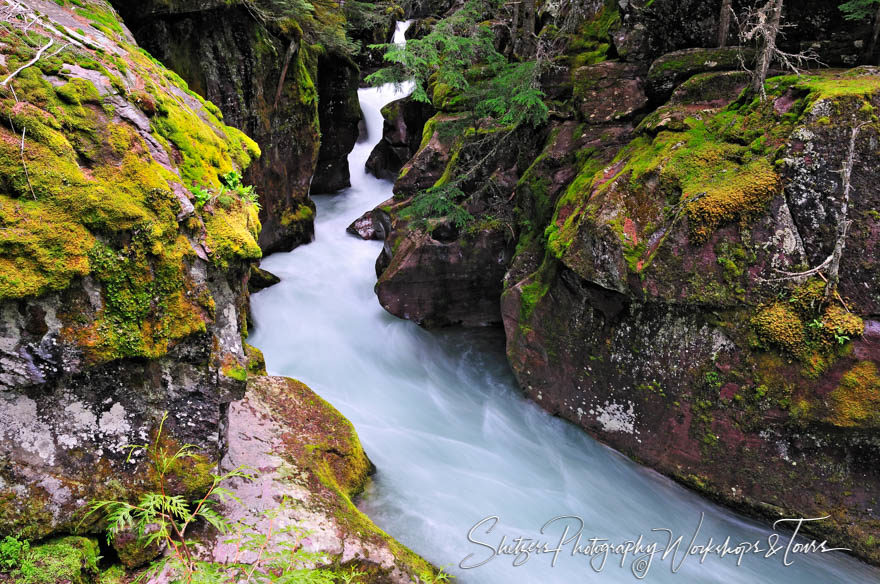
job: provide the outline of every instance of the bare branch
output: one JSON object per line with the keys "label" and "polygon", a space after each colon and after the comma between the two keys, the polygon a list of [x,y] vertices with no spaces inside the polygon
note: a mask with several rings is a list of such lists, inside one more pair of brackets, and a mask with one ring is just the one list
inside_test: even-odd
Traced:
{"label": "bare branch", "polygon": [[50,48],[54,44],[55,40],[50,39],[48,43],[39,49],[39,50],[33,59],[20,67],[12,73],[2,82],[0,82],[0,86],[6,87],[11,80],[23,70],[35,64],[43,56],[44,52]]}

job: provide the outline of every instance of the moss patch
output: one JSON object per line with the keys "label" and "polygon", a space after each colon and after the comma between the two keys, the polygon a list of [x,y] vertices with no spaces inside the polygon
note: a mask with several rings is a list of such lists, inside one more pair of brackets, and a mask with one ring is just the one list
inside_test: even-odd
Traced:
{"label": "moss patch", "polygon": [[831,411],[828,420],[835,425],[845,427],[863,427],[876,428],[880,427],[880,374],[876,363],[869,361],[861,361],[855,365],[843,375],[839,384],[831,394]]}
{"label": "moss patch", "polygon": [[63,582],[70,584],[89,584],[98,573],[97,565],[99,553],[98,545],[95,540],[82,537],[65,537],[31,547],[29,551],[22,555],[19,565],[9,573],[10,584],[58,584]]}

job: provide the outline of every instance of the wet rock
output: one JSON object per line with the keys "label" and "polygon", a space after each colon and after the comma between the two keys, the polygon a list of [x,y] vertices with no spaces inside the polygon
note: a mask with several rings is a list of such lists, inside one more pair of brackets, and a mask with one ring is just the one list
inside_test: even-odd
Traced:
{"label": "wet rock", "polygon": [[273,286],[282,280],[274,274],[255,265],[253,265],[250,270],[250,274],[248,282],[248,288],[249,292],[254,293],[266,288]]}
{"label": "wet rock", "polygon": [[386,249],[384,261],[387,265],[376,285],[376,291],[381,305],[391,313],[428,327],[452,325],[479,326],[499,323],[501,319],[498,303],[502,287],[502,279],[512,252],[503,230],[486,230],[459,238],[448,235],[440,241],[431,234],[418,232],[410,233],[400,242],[389,261]]}
{"label": "wet rock", "polygon": [[382,138],[371,153],[366,163],[366,169],[379,178],[395,180],[401,169],[419,149],[425,124],[436,112],[430,104],[416,102],[409,97],[389,103],[382,110],[384,120]]}
{"label": "wet rock", "polygon": [[[225,471],[244,466],[258,470],[255,480],[235,478],[224,484],[240,499],[240,503],[230,500],[222,505],[223,515],[250,530],[266,534],[272,525],[294,525],[308,535],[304,538],[296,531],[275,534],[269,541],[265,556],[281,550],[291,542],[301,543],[306,551],[326,557],[330,563],[355,567],[371,574],[370,581],[408,584],[418,574],[432,571],[429,565],[382,532],[352,504],[351,500],[364,488],[372,468],[352,426],[340,413],[300,382],[283,377],[258,377],[250,379],[244,399],[230,404],[226,437],[228,448],[220,467]],[[200,535],[203,559],[219,562],[254,563],[258,551],[240,551],[235,543],[227,543],[230,535]]]}
{"label": "wet rock", "polygon": [[443,173],[450,159],[450,149],[451,145],[448,140],[443,140],[436,130],[438,125],[458,120],[458,116],[443,114],[438,114],[432,118],[429,126],[425,131],[428,135],[418,152],[406,163],[398,176],[394,186],[394,194],[398,196],[410,195],[433,186]]}
{"label": "wet rock", "polygon": [[358,138],[361,113],[357,95],[359,72],[357,66],[349,60],[329,55],[318,60],[318,85],[319,117],[321,132],[321,144],[314,174],[310,188],[310,193],[332,193],[350,186],[348,161],[347,157]]}
{"label": "wet rock", "polygon": [[367,211],[367,212],[347,227],[346,231],[365,240],[384,240],[387,232],[386,227],[390,227],[390,219],[386,213],[378,209]]}

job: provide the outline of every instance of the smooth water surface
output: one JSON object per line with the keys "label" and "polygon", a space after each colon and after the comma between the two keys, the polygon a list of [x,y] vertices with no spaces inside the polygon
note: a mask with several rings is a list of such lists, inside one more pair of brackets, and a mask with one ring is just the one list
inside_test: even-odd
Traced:
{"label": "smooth water surface", "polygon": [[[509,544],[517,536],[534,537],[556,548],[564,528],[562,519],[538,535],[541,525],[557,516],[576,515],[584,521],[582,548],[595,536],[618,544],[640,537],[665,545],[668,536],[651,528],[666,528],[683,537],[677,564],[705,513],[696,544],[705,544],[710,536],[718,544],[730,535],[731,547],[741,542],[760,540],[765,548],[771,529],[736,516],[592,440],[578,428],[550,416],[521,396],[503,354],[503,335],[498,330],[428,332],[384,312],[373,293],[374,263],[382,244],[363,241],[344,232],[347,224],[391,196],[391,183],[365,174],[363,165],[382,132],[381,106],[404,95],[389,86],[359,91],[367,134],[349,156],[352,187],[332,196],[317,196],[316,240],[312,244],[266,258],[261,265],[281,277],[282,282],[251,297],[255,328],[249,341],[264,352],[270,374],[298,377],[353,421],[366,450],[378,470],[360,506],[382,528],[426,558],[457,576],[459,582],[487,584],[602,582],[635,582],[633,556],[609,555],[603,568],[600,557],[571,556],[574,541],[564,546],[553,568],[550,554],[534,555],[515,568],[513,555],[498,556],[478,568],[463,570],[457,566],[470,553],[473,565],[491,557],[488,547],[467,541],[468,530],[487,515],[501,518],[494,531],[478,530],[472,538],[495,547],[504,534]],[[795,555],[791,566],[783,566],[783,549],[771,558],[750,555],[737,567],[737,557],[688,557],[673,574],[671,558],[654,557],[645,582],[738,584],[773,583],[819,584],[880,582],[878,571],[840,553]],[[783,534],[777,545],[786,546],[789,537]],[[402,42],[402,22],[394,40]]]}

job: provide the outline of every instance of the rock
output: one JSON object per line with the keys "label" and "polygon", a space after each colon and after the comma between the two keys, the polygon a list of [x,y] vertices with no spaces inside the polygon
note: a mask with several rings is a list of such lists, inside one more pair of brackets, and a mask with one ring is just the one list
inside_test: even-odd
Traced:
{"label": "rock", "polygon": [[460,119],[457,115],[437,114],[428,121],[424,131],[425,137],[418,151],[404,166],[396,180],[393,191],[396,196],[410,195],[433,186],[443,173],[450,159],[449,151],[452,144],[447,143],[438,135],[437,127],[445,123],[455,122]]}
{"label": "rock", "polygon": [[[771,105],[721,109],[745,81],[739,74],[712,73],[693,78],[679,87],[670,103],[644,119],[641,134],[608,165],[585,166],[591,177],[575,177],[566,196],[560,199],[546,234],[549,257],[524,246],[513,262],[501,302],[509,360],[521,386],[542,407],[577,424],[620,451],[739,510],[763,517],[824,515],[825,506],[842,509],[841,515],[813,528],[813,535],[852,549],[861,557],[878,562],[876,550],[862,544],[875,522],[871,501],[880,495],[880,478],[871,461],[877,456],[875,397],[856,388],[880,387],[880,355],[873,346],[872,324],[861,319],[877,313],[876,220],[876,164],[860,163],[852,175],[850,242],[865,253],[843,254],[840,288],[852,315],[837,300],[823,306],[824,281],[778,281],[778,273],[820,264],[833,248],[841,204],[840,169],[848,151],[852,120],[880,103],[874,70],[864,69],[841,74],[830,72],[791,87],[769,83]],[[876,159],[877,132],[864,126],[855,143],[857,160]],[[706,155],[708,145],[724,148],[729,161],[747,147],[749,159],[726,168],[724,159]],[[854,331],[848,344],[824,328],[828,323]],[[743,139],[739,133],[718,135],[733,128],[751,128],[765,142]],[[670,192],[682,201],[679,214],[668,212]],[[859,98],[842,97],[851,88]],[[855,487],[841,492],[840,481]],[[654,114],[668,121],[649,121]]]}
{"label": "rock", "polygon": [[[111,543],[122,565],[129,570],[145,566],[158,557],[165,551],[165,542],[160,540],[147,544],[144,538],[139,538],[135,530],[129,528],[116,533]],[[159,527],[155,524],[147,528],[148,533],[154,533]]]}
{"label": "rock", "polygon": [[391,313],[428,327],[462,324],[466,326],[481,326],[499,323],[501,318],[498,302],[502,286],[502,279],[512,252],[503,231],[487,229],[461,238],[448,236],[440,241],[426,233],[412,232],[399,242],[376,285],[376,291],[380,304]]}
{"label": "rock", "polygon": [[318,85],[319,117],[321,132],[321,143],[315,171],[310,188],[311,193],[333,193],[350,185],[349,176],[348,155],[358,138],[361,112],[357,94],[359,75],[359,70],[350,60],[328,55],[318,59]]}
{"label": "rock", "polygon": [[679,84],[696,74],[711,71],[725,71],[741,69],[743,61],[747,64],[752,62],[755,57],[754,49],[738,47],[723,47],[725,48],[704,49],[694,48],[677,51],[663,55],[652,63],[647,76],[647,88],[648,94],[654,101],[665,101]]}
{"label": "rock", "polygon": [[[252,262],[259,257],[257,207],[235,196],[210,208],[192,203],[184,184],[220,190],[219,174],[244,168],[260,151],[243,133],[223,124],[215,107],[188,93],[182,81],[159,64],[146,58],[108,5],[92,6],[117,31],[112,39],[93,26],[78,34],[83,43],[104,48],[99,53],[73,44],[55,57],[45,78],[38,65],[21,71],[16,91],[21,103],[3,101],[4,115],[29,130],[25,148],[33,189],[4,170],[6,188],[0,198],[0,461],[0,535],[15,534],[32,540],[75,531],[89,500],[136,496],[148,482],[143,455],[128,456],[127,446],[147,442],[166,411],[172,413],[165,430],[178,443],[193,443],[200,451],[199,465],[174,478],[173,491],[189,498],[204,486],[205,469],[220,457],[221,414],[229,402],[243,395],[246,358],[242,344],[246,276]],[[62,40],[55,31],[83,19],[69,4],[40,3],[53,29],[41,18],[29,31]],[[20,136],[1,128],[0,159],[20,164]],[[14,26],[3,39],[2,55],[24,50],[21,34]],[[109,78],[124,79],[131,92],[109,91]],[[85,58],[95,65],[89,69],[78,66]]]}
{"label": "rock", "polygon": [[273,286],[282,280],[274,274],[255,265],[251,265],[250,274],[248,281],[248,289],[250,293],[254,293],[266,288]]}
{"label": "rock", "polygon": [[[225,485],[240,499],[240,503],[230,500],[222,504],[222,515],[259,533],[267,534],[274,523],[276,531],[263,553],[268,556],[294,541],[302,544],[305,551],[323,556],[329,564],[352,566],[370,574],[370,581],[409,584],[417,575],[434,571],[426,562],[386,535],[350,502],[364,488],[372,468],[352,426],[339,412],[297,380],[278,377],[257,377],[249,380],[247,393],[243,399],[230,404],[226,438],[228,449],[222,463],[222,470],[227,471],[244,466],[257,470],[255,480],[232,478]],[[235,543],[225,543],[231,536],[204,534],[200,537],[203,558],[209,561],[254,563],[257,551],[239,552]],[[278,526],[295,526],[299,531],[277,533]]]}
{"label": "rock", "polygon": [[[326,123],[325,127],[333,142],[326,147],[318,185],[334,189],[346,182],[344,153],[352,136],[351,121],[359,115],[353,109],[356,74],[349,64],[329,55],[319,59],[316,51],[292,32],[278,29],[258,21],[244,3],[215,0],[178,3],[171,7],[165,2],[151,0],[143,3],[114,2],[136,37],[149,52],[183,77],[191,90],[215,103],[228,123],[244,131],[261,145],[262,157],[245,173],[245,181],[256,186],[262,207],[260,214],[262,226],[259,243],[264,252],[286,251],[313,238],[314,203],[308,198],[310,182],[319,158],[320,127],[318,102],[322,76],[326,76],[325,87],[339,83],[338,91],[331,92],[325,113],[345,122],[336,127]],[[278,88],[280,73],[290,48],[291,60],[283,86]],[[325,68],[319,72],[319,61]]]}
{"label": "rock", "polygon": [[371,153],[366,163],[366,169],[379,178],[395,180],[401,169],[415,154],[420,149],[425,122],[434,115],[435,111],[431,105],[414,101],[408,97],[391,103],[382,108],[383,119],[383,137]]}
{"label": "rock", "polygon": [[580,67],[573,73],[574,97],[584,120],[596,124],[628,119],[645,108],[648,104],[638,66],[629,64],[606,61],[598,64]]}
{"label": "rock", "polygon": [[390,219],[387,213],[379,209],[375,209],[366,212],[359,218],[347,227],[346,231],[365,240],[384,240],[390,225]]}

